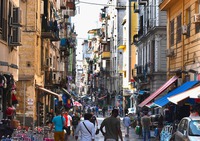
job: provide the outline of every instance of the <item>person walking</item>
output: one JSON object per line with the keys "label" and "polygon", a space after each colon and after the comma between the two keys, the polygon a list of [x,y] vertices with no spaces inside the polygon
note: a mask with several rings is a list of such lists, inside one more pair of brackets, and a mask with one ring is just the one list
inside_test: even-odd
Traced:
{"label": "person walking", "polygon": [[148,117],[148,112],[146,111],[144,111],[144,115],[141,119],[141,122],[143,134],[143,140],[146,141],[150,141],[150,130],[151,120],[149,116]]}
{"label": "person walking", "polygon": [[81,134],[80,139],[81,137],[80,141],[94,141],[95,137],[95,128],[93,124],[93,123],[90,122],[90,120],[92,116],[90,113],[86,113],[84,116],[84,121],[81,121],[78,125],[75,131],[75,139],[78,140],[79,131]]}
{"label": "person walking", "polygon": [[54,111],[52,108],[48,114],[47,112],[47,125],[51,125],[52,123],[53,117],[55,116]]}
{"label": "person walking", "polygon": [[77,112],[76,111],[73,117],[72,115],[72,127],[73,137],[75,132],[77,126],[80,121],[80,117],[79,117]]}
{"label": "person walking", "polygon": [[51,132],[53,128],[55,129],[54,134],[54,140],[57,141],[64,141],[64,134],[63,127],[65,124],[65,118],[63,118],[62,114],[61,116],[61,111],[57,111],[57,115],[53,118],[52,123],[50,130]]}
{"label": "person walking", "polygon": [[127,113],[123,119],[123,123],[126,129],[126,132],[125,136],[129,137],[129,127],[131,123],[130,117],[128,115]]}
{"label": "person walking", "polygon": [[72,119],[70,115],[69,115],[67,111],[66,110],[63,114],[63,118],[64,117],[66,121],[65,126],[66,131],[65,136],[65,141],[68,141],[68,138],[71,133]]}
{"label": "person walking", "polygon": [[96,117],[92,111],[91,114],[92,116],[90,120],[94,125],[95,127],[95,124],[98,128],[98,121]]}
{"label": "person walking", "polygon": [[99,108],[97,104],[95,108],[96,116],[98,117],[99,112]]}
{"label": "person walking", "polygon": [[[117,109],[113,109],[110,117],[107,118],[103,120],[102,124],[101,122],[100,130],[102,133],[105,139],[105,141],[119,141],[118,137],[120,137],[121,141],[123,141],[121,128],[120,125],[120,121],[117,117],[119,113],[119,110]],[[103,129],[105,126],[105,131],[103,131]]]}

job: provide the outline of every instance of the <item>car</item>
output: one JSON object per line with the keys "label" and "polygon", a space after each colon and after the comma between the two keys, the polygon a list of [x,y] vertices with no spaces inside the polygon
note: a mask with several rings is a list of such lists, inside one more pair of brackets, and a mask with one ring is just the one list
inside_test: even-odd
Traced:
{"label": "car", "polygon": [[135,113],[135,109],[133,108],[128,108],[128,114],[134,114]]}
{"label": "car", "polygon": [[186,117],[182,118],[178,125],[176,132],[173,134],[171,139],[169,140],[172,141],[200,141],[200,116],[195,116],[197,117]]}

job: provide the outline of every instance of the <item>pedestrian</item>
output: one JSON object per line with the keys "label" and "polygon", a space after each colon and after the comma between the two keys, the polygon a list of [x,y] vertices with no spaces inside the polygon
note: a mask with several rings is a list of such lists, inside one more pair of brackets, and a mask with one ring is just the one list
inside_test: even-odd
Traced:
{"label": "pedestrian", "polygon": [[69,115],[67,111],[66,110],[63,114],[63,118],[64,117],[66,121],[65,126],[66,133],[65,134],[65,141],[68,141],[68,138],[71,133],[72,119],[70,115]]}
{"label": "pedestrian", "polygon": [[[117,109],[113,109],[110,117],[107,118],[103,120],[102,124],[101,122],[100,130],[102,133],[105,139],[105,141],[119,141],[118,137],[120,137],[121,141],[123,141],[121,128],[120,125],[120,121],[117,117],[119,113],[119,110]],[[103,131],[103,129],[105,126],[105,131]]]}
{"label": "pedestrian", "polygon": [[189,117],[194,117],[199,116],[199,114],[196,109],[195,107],[192,107],[190,111],[190,113]]}
{"label": "pedestrian", "polygon": [[47,125],[51,125],[52,123],[53,117],[54,119],[55,114],[53,109],[52,108],[48,114],[47,112]]}
{"label": "pedestrian", "polygon": [[162,114],[161,112],[158,118],[158,137],[160,140],[160,134],[164,125],[163,122],[164,118]]}
{"label": "pedestrian", "polygon": [[96,116],[98,117],[99,112],[99,108],[97,104],[95,108]]}
{"label": "pedestrian", "polygon": [[93,112],[91,112],[92,118],[91,116],[90,123],[91,121],[94,125],[95,127],[95,123],[98,128],[98,121],[96,117]]}
{"label": "pedestrian", "polygon": [[51,132],[53,128],[55,129],[54,134],[54,140],[57,141],[64,141],[64,134],[63,127],[65,124],[65,118],[63,118],[62,114],[61,116],[61,111],[57,111],[57,115],[53,118],[52,123],[50,130]]}
{"label": "pedestrian", "polygon": [[102,111],[103,117],[105,117],[106,109],[106,107],[103,107]]}
{"label": "pedestrian", "polygon": [[80,121],[80,117],[79,117],[77,112],[75,112],[74,116],[72,118],[72,127],[73,137],[75,132],[77,126]]}
{"label": "pedestrian", "polygon": [[123,123],[126,129],[126,132],[125,136],[129,137],[129,127],[131,123],[130,117],[128,115],[127,113],[123,119]]}
{"label": "pedestrian", "polygon": [[150,130],[151,120],[149,116],[148,117],[148,112],[146,111],[144,111],[144,115],[141,119],[141,122],[143,134],[143,140],[146,141],[150,141]]}
{"label": "pedestrian", "polygon": [[81,133],[81,137],[80,141],[94,141],[95,137],[95,128],[93,124],[93,122],[92,124],[89,120],[91,119],[92,115],[93,114],[88,113],[84,114],[84,121],[80,122],[77,127],[75,131],[75,139],[78,140],[79,131]]}

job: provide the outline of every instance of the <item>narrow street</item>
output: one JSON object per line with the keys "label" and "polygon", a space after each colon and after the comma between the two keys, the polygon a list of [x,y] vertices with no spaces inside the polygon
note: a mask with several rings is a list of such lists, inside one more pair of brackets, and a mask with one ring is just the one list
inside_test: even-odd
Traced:
{"label": "narrow street", "polygon": [[[143,141],[143,139],[141,138],[139,138],[139,136],[135,134],[135,133],[134,129],[130,127],[129,133],[129,137],[125,137],[125,129],[122,123],[121,124],[122,133],[124,141]],[[104,138],[102,134],[101,135],[101,131],[99,134],[95,136],[95,141],[104,141]],[[99,125],[99,127],[104,118],[102,117],[98,117],[98,121]],[[69,141],[75,141],[74,137],[72,136],[70,136]],[[154,137],[153,139],[152,137],[151,141],[155,141]],[[78,141],[81,139],[79,137]],[[122,117],[121,120],[122,122]]]}

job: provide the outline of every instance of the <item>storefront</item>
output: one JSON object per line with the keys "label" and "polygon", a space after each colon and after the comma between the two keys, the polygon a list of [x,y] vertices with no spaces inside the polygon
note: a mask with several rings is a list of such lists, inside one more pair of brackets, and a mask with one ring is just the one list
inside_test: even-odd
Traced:
{"label": "storefront", "polygon": [[162,93],[174,83],[178,78],[178,76],[174,76],[170,79],[158,89],[148,97],[138,105],[140,108],[141,108],[149,104],[150,103],[157,97]]}
{"label": "storefront", "polygon": [[16,87],[14,79],[12,74],[2,74],[4,73],[0,74],[0,120],[2,119],[13,118],[14,115],[15,117],[15,107],[17,106],[18,102],[16,96]]}

